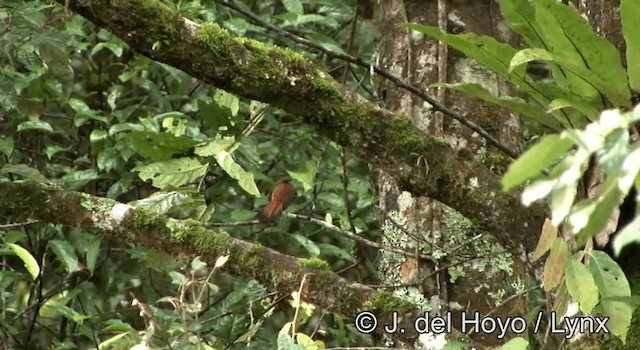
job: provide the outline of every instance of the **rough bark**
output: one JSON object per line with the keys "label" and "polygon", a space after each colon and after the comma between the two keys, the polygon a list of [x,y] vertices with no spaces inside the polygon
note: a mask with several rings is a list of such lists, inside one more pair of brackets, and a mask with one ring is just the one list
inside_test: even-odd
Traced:
{"label": "rough bark", "polygon": [[440,139],[429,137],[415,128],[408,117],[382,109],[345,89],[300,55],[290,50],[267,45],[250,39],[235,37],[215,24],[197,25],[156,1],[68,1],[69,8],[118,36],[139,53],[182,70],[215,86],[237,95],[271,104],[316,127],[320,133],[350,149],[357,155],[395,178],[402,189],[417,195],[426,195],[454,208],[484,229],[495,234],[500,242],[515,251],[533,250],[544,216],[542,207],[523,208],[519,203],[519,194],[502,193],[498,177],[465,150],[455,150]]}
{"label": "rough bark", "polygon": [[[481,238],[485,244],[473,246],[473,239],[478,233],[449,208],[426,196],[412,196],[394,184],[394,178],[383,173],[379,178],[380,206],[386,217],[383,226],[388,244],[403,245],[418,250],[442,250],[448,254],[433,264],[428,262],[385,253],[379,268],[386,284],[394,285],[413,283],[412,287],[397,288],[396,292],[417,303],[426,303],[438,314],[452,314],[455,321],[465,311],[505,319],[526,313],[524,293],[497,308],[497,303],[527,288],[521,282],[527,280],[528,269],[520,259],[523,254],[495,254],[497,243],[485,237]],[[435,82],[453,82],[478,83],[497,95],[509,93],[507,84],[471,60],[429,38],[412,33],[401,25],[406,22],[435,26],[450,33],[470,32],[497,37],[502,41],[513,43],[512,36],[501,21],[499,8],[492,2],[477,1],[472,3],[456,1],[393,0],[380,3],[379,19],[380,29],[380,65],[418,86],[428,86]],[[428,135],[441,138],[453,148],[467,152],[480,161],[490,163],[491,148],[471,130],[456,122],[444,118],[418,98],[382,79],[377,79],[376,90],[386,108],[411,115],[413,124]],[[432,89],[431,94],[438,95],[440,101],[464,113],[473,115],[473,121],[497,137],[512,150],[521,145],[520,124],[517,116],[510,112],[484,103],[472,97],[451,90],[439,91]],[[495,334],[470,334],[487,346],[502,344],[516,334],[508,334],[506,339],[498,339]],[[447,267],[462,260],[466,262],[454,265],[465,274],[452,283]],[[452,242],[464,242],[465,252],[475,257],[462,259],[455,256],[460,245]],[[508,272],[482,266],[505,266]],[[492,164],[497,174],[504,170],[503,166]],[[395,229],[401,223],[402,230]]]}
{"label": "rough bark", "polygon": [[[375,314],[379,322],[376,331],[382,333],[383,326],[392,324],[392,312],[397,312],[402,319],[399,325],[409,331],[393,335],[399,341],[414,342],[418,335],[412,331],[413,321],[424,313],[408,302],[394,297],[388,292],[375,290],[358,283],[350,282],[332,272],[324,261],[317,259],[301,259],[285,255],[274,250],[231,237],[227,234],[206,229],[196,220],[175,220],[105,198],[92,196],[85,193],[68,191],[57,186],[31,182],[0,182],[0,222],[25,222],[33,220],[79,228],[97,233],[114,240],[136,243],[167,253],[185,262],[199,255],[203,261],[213,266],[219,256],[228,255],[229,259],[222,269],[234,275],[255,279],[270,290],[287,294],[298,290],[303,277],[307,275],[302,297],[305,301],[315,304],[342,315],[353,318],[361,311],[369,311]],[[464,339],[463,335],[457,334],[458,339]]]}

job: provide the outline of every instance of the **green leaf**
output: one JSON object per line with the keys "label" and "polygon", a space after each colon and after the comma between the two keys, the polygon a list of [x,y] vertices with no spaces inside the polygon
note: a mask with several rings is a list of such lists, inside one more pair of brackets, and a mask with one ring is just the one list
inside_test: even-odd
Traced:
{"label": "green leaf", "polygon": [[522,36],[529,45],[531,47],[544,47],[542,40],[542,35],[539,27],[535,19],[535,10],[533,2],[529,0],[499,0],[501,13],[511,29]]}
{"label": "green leaf", "polygon": [[145,208],[155,213],[167,215],[174,218],[200,218],[207,209],[206,201],[202,195],[194,189],[183,188],[173,191],[161,191],[154,193],[148,197],[143,199],[128,203],[137,207]]}
{"label": "green leaf", "polygon": [[41,182],[46,181],[46,178],[36,169],[29,166],[25,164],[5,164],[0,170],[0,174],[15,174],[20,176],[26,179],[35,180]]}
{"label": "green leaf", "polygon": [[479,98],[485,101],[505,108],[518,113],[549,128],[560,132],[563,128],[562,124],[546,112],[535,106],[519,98],[508,96],[495,96],[489,91],[479,84],[473,84],[459,83],[455,84],[441,83],[432,84],[433,87],[447,87]]}
{"label": "green leaf", "polygon": [[49,132],[53,132],[53,129],[49,123],[44,121],[34,120],[31,120],[20,123],[18,126],[17,129],[18,132],[25,130],[40,130]]}
{"label": "green leaf", "polygon": [[622,193],[617,189],[616,178],[609,178],[605,184],[603,194],[599,196],[593,213],[589,217],[589,222],[577,235],[576,240],[578,245],[581,246],[585,244],[587,240],[595,235],[605,227],[614,210],[622,203],[623,197]]}
{"label": "green leaf", "polygon": [[342,259],[347,260],[351,260],[354,258],[353,255],[346,251],[346,250],[329,243],[319,243],[318,246],[323,256],[333,256]]}
{"label": "green leaf", "polygon": [[192,182],[206,174],[209,164],[207,163],[203,165],[196,159],[192,158],[176,158],[135,167],[132,171],[139,172],[139,177],[144,181],[151,179],[154,187],[162,189],[168,186],[180,187],[185,184]]}
{"label": "green leaf", "polygon": [[239,144],[235,142],[235,138],[231,137],[225,137],[221,138],[217,138],[213,140],[206,142],[198,144],[195,149],[194,153],[199,156],[206,157],[214,156],[219,153],[223,151],[230,152],[230,153],[234,152],[237,148]]}
{"label": "green leaf", "polygon": [[61,177],[60,179],[64,184],[67,187],[74,190],[80,189],[86,185],[91,181],[97,180],[103,178],[104,176],[99,174],[96,169],[87,169],[85,170],[73,171]]}
{"label": "green leaf", "polygon": [[580,261],[576,255],[575,255],[569,259],[565,268],[566,283],[567,289],[570,295],[577,300],[580,306],[580,310],[585,314],[590,314],[595,306],[597,305],[599,298],[598,288],[597,287],[595,281],[588,268],[583,264]]}
{"label": "green leaf", "polygon": [[0,153],[4,154],[7,158],[10,158],[13,152],[14,148],[14,142],[13,138],[9,137],[3,137],[0,137]]}
{"label": "green leaf", "polygon": [[49,245],[54,253],[57,257],[63,264],[68,274],[70,274],[76,271],[78,264],[78,260],[76,256],[73,248],[67,241],[57,240],[51,240]]}
{"label": "green leaf", "polygon": [[543,60],[553,62],[564,69],[564,73],[568,78],[568,84],[567,91],[570,91],[579,98],[583,98],[589,101],[596,102],[600,92],[604,94],[611,102],[617,105],[625,106],[629,106],[630,93],[626,85],[622,87],[612,85],[602,77],[585,66],[576,63],[575,58],[565,56],[552,53],[542,49],[525,49],[516,53],[513,57],[509,65],[509,70],[513,69],[533,60]]}
{"label": "green leaf", "polygon": [[533,146],[523,154],[514,162],[510,165],[508,170],[502,180],[503,190],[509,190],[538,175],[545,169],[555,162],[559,157],[565,155],[568,150],[573,146],[573,142],[568,139],[556,134],[544,136],[538,143]]}
{"label": "green leaf", "polygon": [[75,323],[81,323],[83,320],[91,318],[91,316],[81,314],[67,306],[63,304],[67,302],[67,298],[55,299],[51,299],[47,300],[40,310],[40,315],[43,317],[50,317],[52,318],[59,315],[62,316]]}
{"label": "green leaf", "polygon": [[305,163],[305,171],[303,172],[287,171],[287,173],[291,179],[296,181],[302,184],[303,188],[302,192],[306,192],[311,191],[314,185],[313,182],[317,175],[318,167],[318,162],[316,161],[310,160]]}
{"label": "green leaf", "polygon": [[475,60],[482,65],[492,70],[497,74],[506,80],[511,82],[518,86],[525,85],[525,67],[519,67],[510,74],[509,67],[509,63],[511,59],[516,52],[516,49],[506,44],[498,42],[495,38],[488,36],[480,36],[472,33],[458,34],[448,34],[442,33],[438,27],[427,26],[413,23],[405,25],[409,28],[415,30],[444,43],[463,53],[466,56]]}
{"label": "green leaf", "polygon": [[93,56],[98,52],[104,48],[109,50],[110,51],[117,57],[121,57],[121,56],[123,52],[123,45],[113,42],[99,42],[99,43],[95,45],[91,51],[91,55]]}
{"label": "green leaf", "polygon": [[228,175],[237,180],[239,185],[248,193],[256,197],[260,197],[261,195],[255,183],[253,174],[244,170],[240,165],[235,162],[230,153],[224,150],[221,150],[215,154],[215,159],[218,164]]}
{"label": "green leaf", "polygon": [[525,339],[520,337],[517,337],[510,340],[499,349],[504,350],[527,350],[529,342]]}
{"label": "green leaf", "polygon": [[304,13],[303,5],[301,1],[299,0],[282,0],[282,2],[286,10],[293,13],[299,14],[299,15]]}
{"label": "green leaf", "polygon": [[[563,98],[556,98],[548,104],[548,112],[553,112],[569,108],[574,108],[586,117],[582,119],[590,119],[599,114],[598,109],[594,108],[591,104],[585,103],[577,102],[577,100],[571,100]],[[571,121],[574,127],[582,127],[582,123],[576,123],[575,121]],[[586,122],[586,120],[583,121]]]}
{"label": "green leaf", "polygon": [[320,255],[320,248],[313,241],[302,235],[298,234],[294,234],[290,236],[305,249],[311,257],[316,257]]}
{"label": "green leaf", "polygon": [[[640,21],[637,20],[640,18],[640,3],[636,0],[622,0],[620,4],[620,14],[623,33],[626,40],[626,62],[640,62],[640,41],[637,36],[640,31]],[[640,91],[640,65],[636,64],[629,64],[627,68],[628,79],[631,90]]]}
{"label": "green leaf", "polygon": [[40,268],[38,263],[35,259],[30,253],[29,251],[16,244],[10,243],[5,244],[21,259],[25,267],[31,276],[34,281],[38,277],[40,272]]}
{"label": "green leaf", "polygon": [[77,113],[89,112],[91,110],[87,104],[83,101],[75,98],[70,98],[68,101],[69,106]]}
{"label": "green leaf", "polygon": [[631,95],[627,83],[626,70],[622,67],[619,51],[611,42],[594,33],[590,24],[574,8],[559,3],[553,0],[540,0],[535,2],[536,6],[536,19],[543,33],[545,42],[555,58],[553,61],[566,68],[579,66],[580,70],[571,68],[570,73],[566,75],[572,90],[584,96],[597,96],[597,91],[594,91],[593,86],[606,95],[614,105],[623,106],[629,106]]}
{"label": "green leaf", "polygon": [[175,155],[181,154],[185,153],[200,142],[190,139],[181,137],[177,137],[171,134],[163,132],[151,132],[145,131],[143,132],[135,131],[128,134],[127,137],[136,152],[142,156],[150,159],[156,162],[170,159]]}
{"label": "green leaf", "polygon": [[221,89],[216,89],[216,90],[213,96],[213,101],[215,101],[220,108],[226,108],[229,112],[231,117],[237,116],[239,109],[239,98],[233,94],[227,92]]}
{"label": "green leaf", "polygon": [[590,270],[598,287],[602,299],[600,305],[603,311],[604,315],[610,317],[607,326],[611,333],[621,338],[624,343],[630,325],[634,307],[629,303],[619,301],[605,300],[605,298],[614,297],[628,297],[632,295],[628,281],[619,265],[606,253],[598,250],[593,250],[590,254],[589,270]]}
{"label": "green leaf", "polygon": [[88,244],[86,248],[85,258],[86,258],[87,269],[93,274],[95,270],[96,266],[97,260],[100,254],[100,246],[101,248],[102,237],[97,235],[92,237]]}

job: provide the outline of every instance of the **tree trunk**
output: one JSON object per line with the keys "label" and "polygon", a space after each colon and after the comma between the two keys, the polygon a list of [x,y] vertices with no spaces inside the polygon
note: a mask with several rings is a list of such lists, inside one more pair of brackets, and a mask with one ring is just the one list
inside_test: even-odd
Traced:
{"label": "tree trunk", "polygon": [[[467,314],[477,311],[483,316],[491,313],[492,317],[522,316],[525,312],[525,298],[516,297],[501,305],[503,300],[528,288],[523,281],[527,281],[526,269],[518,258],[521,252],[495,249],[498,245],[491,236],[478,230],[454,210],[426,197],[413,197],[407,192],[401,192],[391,176],[381,172],[378,180],[385,244],[400,245],[438,256],[444,254],[433,262],[387,254],[380,265],[380,276],[387,276],[385,283],[412,285],[395,291],[422,305],[431,305],[433,313],[443,315],[450,312],[455,326],[459,327],[463,310]],[[508,93],[508,86],[475,62],[437,42],[410,31],[401,25],[406,22],[437,26],[450,33],[470,32],[493,36],[502,41],[513,42],[513,37],[502,22],[497,4],[491,1],[450,1],[394,0],[381,2],[380,11],[379,39],[381,43],[378,64],[413,85],[425,88],[436,82],[471,82],[480,84],[494,93]],[[506,162],[490,164],[492,160],[501,158],[496,149],[487,146],[481,138],[471,130],[431,109],[429,104],[384,79],[377,79],[375,89],[385,108],[410,115],[415,125],[424,132],[444,139],[453,148],[467,150],[499,175],[503,172]],[[521,144],[520,121],[515,114],[486,104],[476,99],[448,90],[431,88],[428,93],[447,105],[473,116],[473,120],[513,150]],[[506,340],[497,338],[497,334],[472,334],[473,338],[489,346],[503,344]],[[508,334],[507,339],[516,335]]]}

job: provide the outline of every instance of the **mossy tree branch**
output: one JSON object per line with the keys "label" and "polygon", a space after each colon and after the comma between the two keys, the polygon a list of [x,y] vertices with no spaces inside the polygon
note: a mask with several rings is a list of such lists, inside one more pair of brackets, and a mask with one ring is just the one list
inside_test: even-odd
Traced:
{"label": "mossy tree branch", "polygon": [[135,51],[156,61],[168,64],[217,87],[237,95],[271,104],[316,127],[319,132],[349,149],[362,159],[394,176],[402,188],[416,195],[425,195],[446,204],[460,212],[482,228],[492,233],[508,248],[518,251],[523,247],[528,251],[533,251],[545,215],[542,207],[522,208],[517,195],[502,193],[498,176],[476,161],[464,150],[456,151],[440,140],[423,134],[414,127],[408,117],[381,109],[340,85],[303,56],[291,50],[232,35],[214,23],[199,25],[189,20],[157,1],[149,0],[116,1],[110,0],[69,0],[68,4],[70,9],[118,36]]}
{"label": "mossy tree branch", "polygon": [[[187,261],[196,255],[213,267],[218,256],[229,255],[230,259],[222,268],[231,274],[255,279],[270,290],[288,294],[297,290],[304,276],[308,274],[306,288],[302,291],[304,300],[345,316],[353,318],[362,310],[374,312],[380,323],[376,331],[381,332],[385,324],[392,325],[392,310],[405,317],[399,325],[408,330],[413,329],[412,320],[425,314],[408,302],[395,298],[389,293],[374,290],[358,283],[349,282],[331,271],[325,261],[314,259],[301,259],[285,255],[274,250],[231,237],[227,234],[208,230],[195,220],[176,220],[105,198],[97,197],[84,193],[65,190],[57,186],[32,182],[0,182],[0,222],[17,222],[34,220],[84,229],[101,234],[110,239],[135,243],[168,253],[182,261]],[[396,334],[399,340],[414,342],[418,334],[409,332]]]}

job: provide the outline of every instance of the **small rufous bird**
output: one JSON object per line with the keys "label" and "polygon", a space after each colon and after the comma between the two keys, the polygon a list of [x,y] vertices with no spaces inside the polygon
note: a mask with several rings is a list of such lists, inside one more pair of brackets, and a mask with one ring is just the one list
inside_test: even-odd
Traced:
{"label": "small rufous bird", "polygon": [[294,199],[296,195],[296,190],[286,177],[278,181],[274,187],[269,197],[269,201],[258,213],[258,218],[261,223],[273,223],[280,217],[284,209],[288,207]]}

